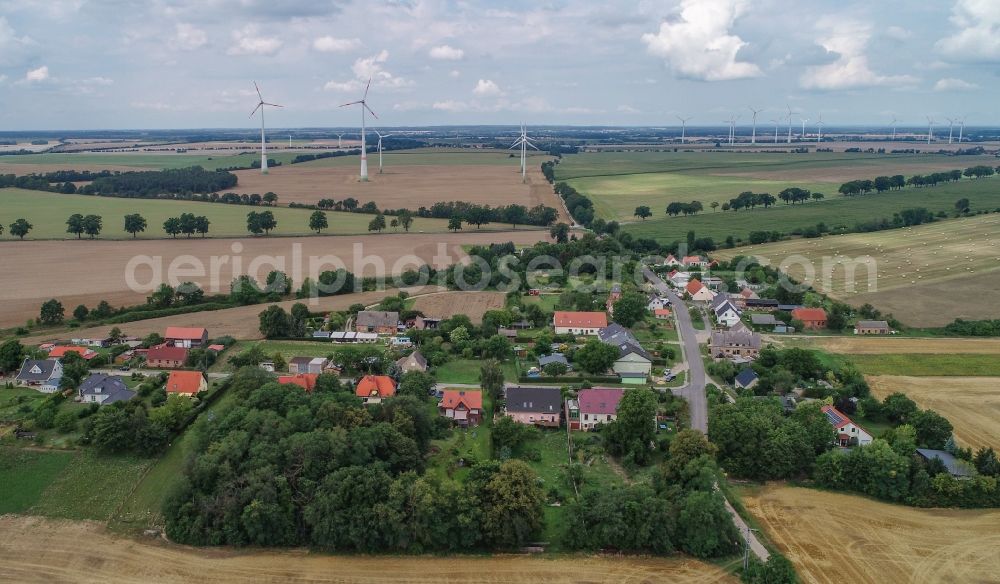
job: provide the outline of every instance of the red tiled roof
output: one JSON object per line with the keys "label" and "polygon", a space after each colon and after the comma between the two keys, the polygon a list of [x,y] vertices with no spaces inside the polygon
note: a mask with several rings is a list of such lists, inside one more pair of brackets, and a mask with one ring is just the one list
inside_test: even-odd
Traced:
{"label": "red tiled roof", "polygon": [[317,374],[304,373],[306,374],[284,375],[278,377],[278,384],[292,384],[297,385],[308,391],[312,391],[315,387],[318,376]]}
{"label": "red tiled roof", "polygon": [[701,290],[704,286],[697,278],[693,278],[687,283],[686,288],[687,292],[692,295],[696,293]]}
{"label": "red tiled roof", "polygon": [[464,403],[466,409],[470,410],[474,409],[478,410],[482,410],[482,392],[478,390],[444,390],[439,406],[446,409],[454,409]]}
{"label": "red tiled roof", "polygon": [[804,322],[827,321],[827,313],[821,308],[796,308],[791,311],[792,318]]}
{"label": "red tiled roof", "polygon": [[146,352],[147,361],[174,361],[183,362],[187,359],[188,349],[181,347],[177,347],[162,345],[152,347]]}
{"label": "red tiled roof", "polygon": [[203,378],[202,373],[197,371],[173,371],[168,378],[165,388],[167,393],[178,393],[193,394],[197,393],[200,389]]}
{"label": "red tiled roof", "polygon": [[186,327],[168,326],[165,333],[164,338],[169,339],[196,340],[201,340],[207,333],[207,329],[198,327]]}
{"label": "red tiled roof", "polygon": [[608,324],[606,312],[581,312],[555,311],[553,318],[554,326],[559,327],[596,328],[605,328]]}
{"label": "red tiled roof", "polygon": [[671,311],[669,309],[665,308],[658,308],[654,310],[654,315],[659,316],[669,316],[671,315]]}
{"label": "red tiled roof", "polygon": [[49,353],[49,358],[59,358],[63,357],[68,353],[78,353],[83,358],[88,360],[91,359],[98,354],[94,351],[85,347],[69,346],[56,346],[51,349]]}
{"label": "red tiled roof", "polygon": [[360,380],[356,389],[356,395],[363,398],[368,397],[391,397],[395,395],[396,389],[395,383],[390,377],[382,375],[367,375]]}
{"label": "red tiled roof", "polygon": [[682,260],[681,260],[683,264],[701,263],[704,260],[699,256],[684,256]]}
{"label": "red tiled roof", "polygon": [[224,350],[225,349],[225,345],[219,344],[212,344],[207,347],[208,349],[216,352],[220,352]]}
{"label": "red tiled roof", "polygon": [[581,413],[587,413],[604,415],[607,414],[615,414],[619,403],[624,393],[623,389],[584,389],[579,391],[578,398]]}

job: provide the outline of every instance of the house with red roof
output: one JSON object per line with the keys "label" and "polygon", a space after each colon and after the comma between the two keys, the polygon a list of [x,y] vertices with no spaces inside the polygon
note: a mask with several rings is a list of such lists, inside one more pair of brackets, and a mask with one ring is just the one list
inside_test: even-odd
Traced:
{"label": "house with red roof", "polygon": [[577,397],[565,400],[566,418],[571,429],[577,429],[587,431],[594,429],[598,424],[607,424],[617,419],[617,407],[624,394],[624,389],[603,388],[581,389]]}
{"label": "house with red roof", "polygon": [[169,376],[165,388],[167,394],[176,394],[191,397],[208,388],[207,383],[204,377],[200,371],[172,371]]}
{"label": "house with red roof", "polygon": [[556,334],[597,335],[598,331],[608,325],[607,313],[603,312],[589,312],[555,311],[553,317],[553,324]]}
{"label": "house with red roof", "polygon": [[661,320],[669,320],[672,314],[669,308],[658,308],[653,311],[654,319]]}
{"label": "house with red roof", "polygon": [[664,266],[680,266],[681,262],[672,254],[668,254],[663,263]]}
{"label": "house with red roof", "polygon": [[187,360],[188,352],[187,348],[171,346],[166,344],[162,344],[150,348],[146,353],[146,363],[148,368],[171,369],[180,368],[184,366]]}
{"label": "house with red roof", "polygon": [[692,255],[690,256],[684,256],[681,261],[684,266],[693,267],[703,268],[708,266],[709,264],[708,260],[700,256],[696,255]]}
{"label": "house with red roof", "polygon": [[457,424],[464,427],[471,426],[478,426],[481,422],[483,414],[482,399],[482,392],[478,390],[454,389],[448,389],[443,392],[438,406],[439,414],[453,421]]}
{"label": "house with red roof", "polygon": [[870,444],[873,439],[872,435],[859,425],[855,423],[845,414],[840,411],[832,405],[825,405],[820,408],[836,432],[834,443],[842,447],[855,446],[865,446]]}
{"label": "house with red roof", "polygon": [[364,404],[379,404],[385,399],[393,397],[396,393],[396,385],[391,377],[383,375],[365,375],[358,383],[356,389],[356,396],[362,399]]}
{"label": "house with red roof", "polygon": [[702,284],[697,278],[694,278],[689,281],[685,287],[685,291],[691,300],[699,302],[710,302],[717,294]]}
{"label": "house with red roof", "polygon": [[801,321],[804,329],[816,330],[826,328],[827,324],[827,315],[824,309],[820,308],[796,308],[791,311],[792,319]]}
{"label": "house with red roof", "polygon": [[312,373],[297,373],[299,374],[282,375],[278,377],[278,383],[284,385],[286,384],[297,385],[301,387],[308,392],[311,392],[315,388],[318,374]]}
{"label": "house with red roof", "polygon": [[164,337],[166,344],[176,347],[191,348],[202,347],[208,345],[208,332],[206,328],[200,327],[188,327],[168,326],[165,332]]}
{"label": "house with red roof", "polygon": [[69,353],[76,353],[86,360],[90,360],[97,356],[98,353],[89,348],[74,346],[53,346],[49,352],[48,357],[54,359],[58,359],[63,357]]}

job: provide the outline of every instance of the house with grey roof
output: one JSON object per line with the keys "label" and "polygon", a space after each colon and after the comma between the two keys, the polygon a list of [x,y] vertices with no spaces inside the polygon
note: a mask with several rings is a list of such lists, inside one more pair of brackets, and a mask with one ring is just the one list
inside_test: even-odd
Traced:
{"label": "house with grey roof", "polygon": [[395,362],[403,374],[413,371],[427,372],[428,367],[428,363],[425,357],[421,354],[419,350],[415,350],[409,355],[402,357]]}
{"label": "house with grey roof", "polygon": [[399,313],[392,311],[366,311],[359,311],[355,319],[355,328],[356,332],[363,333],[396,334],[399,321]]}
{"label": "house with grey roof", "polygon": [[558,363],[566,366],[568,371],[572,368],[567,359],[563,353],[555,352],[551,354],[539,357],[538,361],[539,365],[539,368],[543,368],[547,365],[553,363]]}
{"label": "house with grey roof", "polygon": [[77,391],[82,403],[96,403],[100,405],[106,405],[121,401],[127,401],[136,396],[136,392],[129,389],[119,376],[100,374],[96,373],[91,375],[81,383]]}
{"label": "house with grey roof", "polygon": [[640,379],[644,381],[646,376],[650,375],[653,357],[648,353],[630,330],[617,323],[613,323],[598,331],[598,339],[607,344],[616,346],[619,351],[619,356],[612,367],[616,374],[637,374],[629,377],[629,379]]}
{"label": "house with grey roof", "polygon": [[728,358],[741,357],[747,359],[754,359],[759,353],[761,346],[761,336],[757,333],[745,330],[731,331],[716,331],[711,334],[710,353],[713,358]]}
{"label": "house with grey roof", "polygon": [[31,387],[43,393],[53,393],[57,391],[63,374],[62,364],[56,359],[45,359],[39,360],[25,359],[15,379],[18,385]]}
{"label": "house with grey roof", "polygon": [[754,370],[748,367],[742,370],[734,379],[734,387],[741,389],[752,389],[759,381],[758,375],[754,371]]}
{"label": "house with grey roof", "polygon": [[559,427],[562,408],[562,395],[559,387],[525,387],[516,386],[505,388],[505,414],[521,424],[552,427]]}
{"label": "house with grey roof", "polygon": [[891,334],[892,330],[886,320],[859,320],[855,325],[854,330],[854,334],[859,335],[886,335]]}
{"label": "house with grey roof", "polygon": [[776,326],[783,323],[775,318],[773,314],[767,313],[769,314],[751,314],[750,316],[752,325],[764,327],[771,326]]}

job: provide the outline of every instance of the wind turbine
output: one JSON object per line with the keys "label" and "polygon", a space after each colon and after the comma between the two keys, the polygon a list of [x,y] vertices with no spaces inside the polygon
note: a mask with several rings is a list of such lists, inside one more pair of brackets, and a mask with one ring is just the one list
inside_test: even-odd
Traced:
{"label": "wind turbine", "polygon": [[264,113],[264,106],[279,107],[284,107],[280,105],[264,102],[256,82],[254,80],[253,84],[258,95],[259,101],[257,105],[251,113],[249,117],[252,118],[257,111],[260,110],[261,126],[261,174],[268,174],[267,162],[265,130]]}
{"label": "wind turbine", "polygon": [[383,166],[382,153],[383,152],[382,145],[382,140],[383,138],[391,136],[391,134],[387,134],[383,135],[376,130],[375,131],[378,137],[377,147],[379,159],[379,174],[382,174],[383,170]]}
{"label": "wind turbine", "polygon": [[802,131],[801,132],[800,137],[800,141],[805,141],[806,135],[805,131],[805,127],[806,123],[810,120],[807,118],[801,118]]}
{"label": "wind turbine", "polygon": [[929,128],[927,138],[927,144],[930,144],[933,137],[933,128],[935,121],[929,116],[927,116],[927,120],[929,125]]}
{"label": "wind turbine", "polygon": [[822,143],[822,128],[824,124],[821,113],[818,117],[817,126],[818,131],[817,134],[817,143]]}
{"label": "wind turbine", "polygon": [[682,124],[682,133],[681,140],[683,145],[685,142],[686,122],[693,118],[690,116],[686,118],[680,116],[676,116],[678,120],[680,120]]}
{"label": "wind turbine", "polygon": [[361,137],[361,150],[360,173],[360,180],[364,182],[368,181],[367,159],[365,134],[366,126],[366,111],[372,115],[377,119],[377,115],[371,110],[366,101],[371,82],[371,77],[366,86],[362,99],[354,102],[343,104],[339,107],[344,107],[354,105],[360,105],[362,114]]}
{"label": "wind turbine", "polygon": [[949,136],[948,143],[952,145],[953,139],[953,130],[955,123],[955,119],[949,118],[945,118],[948,120],[949,124]]}
{"label": "wind turbine", "polygon": [[963,140],[964,127],[965,123],[965,116],[964,116],[959,120],[960,130],[959,136],[957,141],[961,144]]}
{"label": "wind turbine", "polygon": [[774,143],[777,144],[778,142],[778,138],[780,119],[774,119],[770,120],[775,124],[775,132]]}
{"label": "wind turbine", "polygon": [[792,137],[792,119],[793,113],[790,106],[786,105],[788,112],[787,116],[788,126],[787,143],[791,145]]}
{"label": "wind turbine", "polygon": [[749,108],[753,115],[752,124],[752,131],[751,144],[756,144],[755,136],[756,138],[756,121],[758,113],[759,113],[765,110],[761,109],[754,109],[753,107],[749,107]]}
{"label": "wind turbine", "polygon": [[893,117],[891,124],[892,130],[892,136],[891,140],[895,142],[896,136],[896,131],[897,121],[898,121],[896,117]]}
{"label": "wind turbine", "polygon": [[732,116],[728,121],[730,126],[729,137],[729,145],[733,145],[735,137],[735,125],[740,116]]}
{"label": "wind turbine", "polygon": [[343,134],[338,134],[338,149],[341,149],[342,147],[342,138]]}
{"label": "wind turbine", "polygon": [[527,148],[530,147],[536,150],[539,150],[528,137],[524,126],[522,124],[519,136],[509,149],[512,149],[519,146],[521,154],[520,157],[520,163],[522,178],[522,182],[526,182],[526,164]]}

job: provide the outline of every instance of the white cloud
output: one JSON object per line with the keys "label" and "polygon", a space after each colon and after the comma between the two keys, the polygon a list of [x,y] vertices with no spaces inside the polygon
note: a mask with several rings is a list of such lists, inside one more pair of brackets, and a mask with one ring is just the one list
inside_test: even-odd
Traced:
{"label": "white cloud", "polygon": [[49,68],[44,65],[35,69],[27,71],[24,81],[28,82],[42,82],[50,79]]}
{"label": "white cloud", "polygon": [[170,42],[171,46],[177,49],[190,51],[195,50],[207,44],[208,40],[206,32],[188,23],[177,23],[175,29],[175,34]]}
{"label": "white cloud", "polygon": [[7,80],[7,76],[5,75],[0,74],[0,84],[4,83]]}
{"label": "white cloud", "polygon": [[353,92],[363,88],[363,84],[356,80],[349,80],[344,82],[340,82],[331,80],[324,84],[324,90],[344,93],[347,92]]}
{"label": "white cloud", "polygon": [[837,56],[836,60],[828,64],[808,67],[799,80],[802,88],[822,90],[840,90],[891,85],[908,85],[917,82],[914,77],[906,75],[892,76],[879,74],[871,69],[865,50],[871,37],[871,27],[856,21],[827,18],[821,20],[817,27],[821,34],[817,42],[830,54]]}
{"label": "white cloud", "polygon": [[24,36],[18,37],[15,30],[11,27],[3,16],[0,16],[0,66],[7,65],[17,65],[22,63],[22,57],[26,57],[28,48],[36,44],[34,40],[28,36]]}
{"label": "white cloud", "polygon": [[451,112],[463,112],[468,111],[473,108],[471,105],[465,102],[453,100],[447,100],[445,101],[436,102],[431,106],[435,110]]}
{"label": "white cloud", "polygon": [[282,42],[279,38],[272,37],[260,36],[257,25],[247,25],[247,26],[232,33],[233,45],[228,49],[227,53],[231,55],[271,55],[277,52],[282,46]]}
{"label": "white cloud", "polygon": [[114,81],[112,79],[100,76],[95,76],[97,77],[92,77],[82,80],[82,84],[97,86],[109,86],[114,84]]}
{"label": "white cloud", "polygon": [[324,86],[325,90],[344,92],[357,90],[363,88],[371,78],[372,86],[391,89],[398,89],[413,85],[412,81],[394,75],[385,69],[385,65],[389,57],[388,51],[384,49],[377,54],[369,57],[357,59],[351,67],[355,79],[344,81],[329,81]]}
{"label": "white cloud", "polygon": [[455,48],[448,45],[439,45],[441,46],[436,46],[430,49],[429,55],[432,59],[441,60],[459,60],[463,58],[465,52],[461,49]]}
{"label": "white cloud", "polygon": [[739,51],[748,44],[739,37],[729,33],[735,21],[740,16],[746,3],[742,0],[682,0],[679,19],[663,22],[656,34],[648,33],[641,36],[649,54],[665,59],[668,66],[680,77],[709,81],[729,80],[756,77],[762,74],[757,64],[737,60]]}
{"label": "white cloud", "polygon": [[935,46],[937,50],[955,61],[989,62],[1000,61],[1000,3],[995,0],[957,0],[952,10],[951,22],[961,30],[938,41]]}
{"label": "white cloud", "polygon": [[496,83],[491,80],[479,79],[472,91],[475,95],[484,97],[491,96],[496,96],[502,93],[500,88]]}
{"label": "white cloud", "polygon": [[979,85],[956,78],[942,78],[935,83],[934,90],[939,92],[950,91],[966,91],[980,88]]}
{"label": "white cloud", "polygon": [[622,113],[629,114],[636,114],[641,113],[640,110],[628,105],[618,105],[617,111]]}
{"label": "white cloud", "polygon": [[913,33],[910,31],[901,27],[893,25],[888,27],[885,31],[885,36],[893,40],[900,41],[906,40],[912,37]]}
{"label": "white cloud", "polygon": [[327,35],[317,38],[313,41],[313,49],[320,52],[336,53],[339,52],[348,52],[360,48],[361,44],[360,40],[356,38],[349,39],[343,38],[339,38]]}
{"label": "white cloud", "polygon": [[449,76],[453,78],[457,78],[461,76],[461,72],[457,70],[452,70],[449,72]]}

